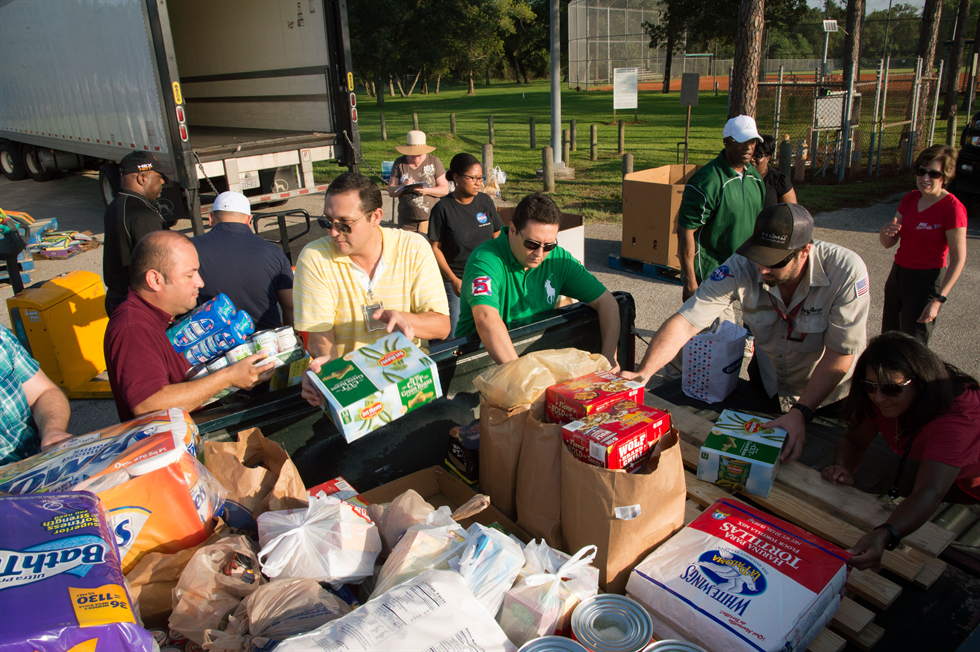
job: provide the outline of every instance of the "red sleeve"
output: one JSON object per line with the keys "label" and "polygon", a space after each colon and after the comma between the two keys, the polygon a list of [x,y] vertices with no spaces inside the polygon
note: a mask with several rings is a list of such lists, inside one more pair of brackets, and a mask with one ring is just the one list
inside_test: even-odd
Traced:
{"label": "red sleeve", "polygon": [[968,226],[968,219],[966,207],[953,195],[951,194],[947,196],[952,200],[950,210],[946,210],[946,221],[945,230],[951,230],[957,228],[963,228]]}
{"label": "red sleeve", "polygon": [[115,378],[114,391],[131,410],[166,386],[170,384],[167,367],[167,358],[158,341],[136,334],[148,330],[144,324],[133,324],[129,328],[120,324],[121,328],[111,329],[106,335],[108,343],[106,352],[112,361],[111,372]]}
{"label": "red sleeve", "polygon": [[918,191],[912,191],[904,196],[897,210],[903,217],[903,219],[909,215],[909,214],[915,206],[913,203],[918,201],[919,195]]}

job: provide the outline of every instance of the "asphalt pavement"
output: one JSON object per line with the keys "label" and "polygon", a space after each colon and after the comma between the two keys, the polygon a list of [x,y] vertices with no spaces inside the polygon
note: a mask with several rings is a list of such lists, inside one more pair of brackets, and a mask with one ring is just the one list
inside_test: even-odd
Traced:
{"label": "asphalt pavement", "polygon": [[[101,240],[103,233],[103,206],[96,172],[83,172],[42,183],[26,180],[15,182],[0,177],[0,208],[27,212],[37,219],[57,217],[60,230],[90,231]],[[612,269],[608,265],[609,254],[620,253],[622,229],[620,224],[602,223],[585,226],[585,264],[609,289],[631,292],[637,303],[636,330],[641,338],[649,340],[656,330],[681,304],[681,286]],[[861,255],[869,268],[872,301],[868,327],[869,339],[880,332],[883,288],[893,260],[894,250],[884,250],[878,242],[877,230],[895,214],[901,195],[897,195],[888,201],[866,208],[844,209],[816,214],[815,238],[846,246]],[[939,323],[930,345],[940,356],[976,377],[980,375],[980,336],[976,330],[980,320],[980,256],[975,248],[980,237],[980,224],[974,219],[968,229],[968,256],[965,270],[940,313]],[[111,400],[71,400],[71,430],[75,435],[93,431],[119,421]],[[86,270],[101,276],[102,251],[101,247],[64,261],[36,260],[31,285],[37,285],[65,273],[76,270]],[[314,219],[322,213],[322,194],[289,200],[288,205],[257,211],[307,210]],[[314,220],[311,232],[290,245],[294,261],[303,244],[325,234]],[[278,230],[273,220],[263,221],[263,237],[278,240]],[[304,228],[299,219],[291,219],[289,230],[292,237]],[[0,300],[12,297],[10,285],[0,285]],[[190,222],[181,220],[175,229],[191,235]],[[386,220],[391,216],[391,201],[384,192]],[[1,310],[0,323],[10,327],[9,312]],[[646,344],[638,339],[637,362],[645,352]],[[909,191],[914,187],[910,176]]]}

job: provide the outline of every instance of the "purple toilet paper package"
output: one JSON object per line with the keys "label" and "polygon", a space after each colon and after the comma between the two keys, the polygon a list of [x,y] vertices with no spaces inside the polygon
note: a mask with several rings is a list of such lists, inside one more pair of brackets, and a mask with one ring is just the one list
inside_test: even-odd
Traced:
{"label": "purple toilet paper package", "polygon": [[88,492],[77,492],[3,497],[0,501],[0,605],[0,652],[115,652],[120,651],[152,652],[153,637],[137,623],[126,588],[114,536],[108,527],[98,497]]}

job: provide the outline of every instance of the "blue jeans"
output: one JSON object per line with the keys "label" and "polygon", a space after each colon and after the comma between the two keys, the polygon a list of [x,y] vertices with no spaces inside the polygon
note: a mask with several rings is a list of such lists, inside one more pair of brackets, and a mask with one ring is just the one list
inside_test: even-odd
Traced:
{"label": "blue jeans", "polygon": [[441,342],[450,340],[455,338],[455,329],[459,319],[460,309],[460,298],[456,295],[450,282],[446,281],[444,284],[448,302],[451,327],[448,337],[444,340],[431,340],[429,345],[434,345]]}

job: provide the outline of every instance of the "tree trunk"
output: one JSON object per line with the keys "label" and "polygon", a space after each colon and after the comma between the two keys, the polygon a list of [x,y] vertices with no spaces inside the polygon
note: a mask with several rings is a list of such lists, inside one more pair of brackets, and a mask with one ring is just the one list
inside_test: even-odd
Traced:
{"label": "tree trunk", "polygon": [[670,89],[670,85],[671,73],[675,39],[674,31],[670,30],[668,34],[666,46],[665,59],[664,77],[662,89],[663,94],[669,93]]}
{"label": "tree trunk", "polygon": [[953,45],[949,58],[944,67],[948,80],[944,104],[942,111],[941,119],[945,120],[956,116],[956,108],[959,86],[960,60],[964,49],[971,2],[967,0],[960,0],[955,31],[953,39]]}
{"label": "tree trunk", "polygon": [[384,92],[385,94],[384,84],[380,74],[376,72],[375,76],[375,80],[374,84],[376,101],[379,108],[384,108],[385,104]]}
{"label": "tree trunk", "polygon": [[439,94],[440,90],[441,79],[441,75],[440,73],[437,77],[436,81],[435,94]]}
{"label": "tree trunk", "polygon": [[419,70],[416,75],[410,88],[407,95],[410,97],[416,86],[421,75],[421,70]]}
{"label": "tree trunk", "polygon": [[401,97],[403,98],[407,97],[407,96],[403,88],[403,86],[401,80],[401,76],[400,76],[396,79],[396,83]]}
{"label": "tree trunk", "polygon": [[761,61],[761,45],[764,21],[764,0],[741,0],[738,22],[732,77],[732,87],[729,92],[730,103],[728,118],[740,115],[755,116],[758,91],[758,72]]}
{"label": "tree trunk", "polygon": [[[942,0],[925,0],[922,16],[922,22],[917,51],[917,56],[922,58],[922,66],[923,76],[932,76],[935,59],[942,8]],[[926,112],[932,93],[931,87],[933,82],[922,82],[918,104],[914,147],[919,148],[923,142]]]}
{"label": "tree trunk", "polygon": [[513,63],[515,72],[515,79],[518,84],[522,84],[521,77],[521,70],[517,56],[516,57],[516,53],[512,58]]}
{"label": "tree trunk", "polygon": [[486,72],[486,86],[490,86],[491,85],[490,76],[489,68]]}
{"label": "tree trunk", "polygon": [[[972,69],[972,63],[974,55],[980,53],[980,16],[978,16],[976,31],[971,52],[966,62],[970,69],[972,75],[967,84],[961,109],[963,111],[967,110],[971,95],[976,91],[975,85],[976,71]],[[968,120],[971,116],[967,116]]]}
{"label": "tree trunk", "polygon": [[852,64],[857,64],[855,82],[860,79],[860,56],[861,34],[865,10],[865,0],[848,0],[847,9],[845,35],[843,80],[846,88],[850,80]]}
{"label": "tree trunk", "polygon": [[389,83],[389,87],[390,97],[395,97],[395,93],[394,84],[392,78],[392,77],[389,73],[388,79]]}
{"label": "tree trunk", "polygon": [[424,95],[430,94],[429,93],[428,79],[424,78],[422,82],[420,93]]}
{"label": "tree trunk", "polygon": [[475,90],[473,74],[471,70],[468,75],[468,88],[467,95],[475,95]]}
{"label": "tree trunk", "polygon": [[529,77],[528,76],[527,69],[523,69],[522,72],[523,79],[525,84],[530,84],[531,82]]}

